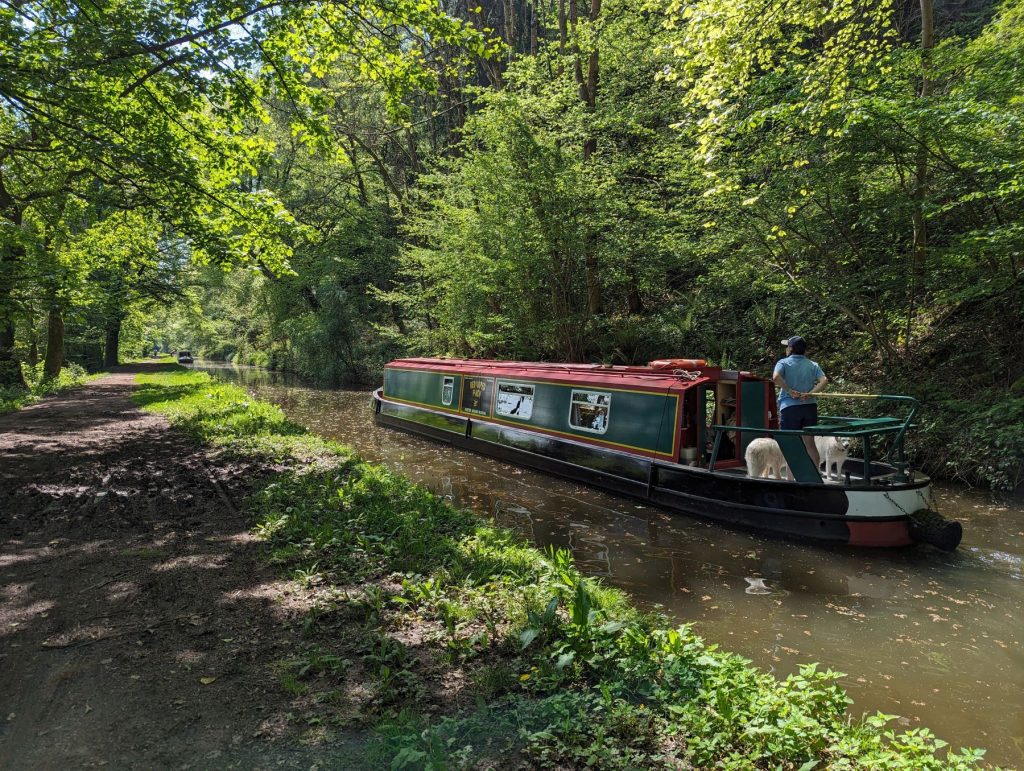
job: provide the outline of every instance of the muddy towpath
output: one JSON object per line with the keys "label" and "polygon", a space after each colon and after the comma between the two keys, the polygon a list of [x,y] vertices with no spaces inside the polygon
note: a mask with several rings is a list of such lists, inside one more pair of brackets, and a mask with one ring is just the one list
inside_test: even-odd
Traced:
{"label": "muddy towpath", "polygon": [[239,508],[247,490],[266,470],[228,462],[171,429],[162,417],[140,411],[131,400],[135,375],[146,366],[124,369],[73,391],[0,418],[0,769],[100,767],[212,768],[347,767],[345,747],[336,747],[334,758],[296,743],[290,720],[290,695],[279,686],[273,669],[289,655],[303,603],[264,561]]}

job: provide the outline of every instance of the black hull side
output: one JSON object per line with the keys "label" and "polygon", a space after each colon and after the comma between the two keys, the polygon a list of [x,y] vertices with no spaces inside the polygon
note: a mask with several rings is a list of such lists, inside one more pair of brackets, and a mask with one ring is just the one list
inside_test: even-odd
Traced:
{"label": "black hull side", "polygon": [[[392,402],[383,402],[375,395],[375,419],[379,424],[413,433],[462,448],[667,508],[741,529],[795,539],[837,544],[861,543],[865,545],[900,546],[909,544],[906,515],[855,517],[847,516],[849,502],[846,491],[853,489],[837,485],[813,485],[748,478],[724,472],[713,473],[701,468],[680,466],[615,452],[608,452],[530,432],[498,426],[460,416],[431,412]],[[858,534],[851,540],[851,524]],[[905,487],[925,487],[926,482]]]}

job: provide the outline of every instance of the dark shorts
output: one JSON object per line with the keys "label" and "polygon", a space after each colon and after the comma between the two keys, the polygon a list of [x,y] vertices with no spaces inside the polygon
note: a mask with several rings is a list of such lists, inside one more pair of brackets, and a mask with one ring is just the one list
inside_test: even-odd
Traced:
{"label": "dark shorts", "polygon": [[815,402],[810,404],[793,405],[785,408],[780,411],[780,430],[797,430],[818,424],[817,405]]}

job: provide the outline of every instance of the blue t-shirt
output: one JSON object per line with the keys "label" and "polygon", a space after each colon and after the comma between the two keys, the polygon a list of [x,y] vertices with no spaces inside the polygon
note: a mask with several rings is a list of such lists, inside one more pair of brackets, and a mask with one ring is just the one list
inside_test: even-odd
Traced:
{"label": "blue t-shirt", "polygon": [[[790,388],[802,393],[807,393],[824,374],[819,365],[802,355],[793,354],[775,363],[774,374],[781,374],[783,380]],[[787,389],[783,388],[779,392],[778,407],[780,411],[791,406],[805,404],[816,404],[816,398],[812,396],[802,400],[792,397]]]}

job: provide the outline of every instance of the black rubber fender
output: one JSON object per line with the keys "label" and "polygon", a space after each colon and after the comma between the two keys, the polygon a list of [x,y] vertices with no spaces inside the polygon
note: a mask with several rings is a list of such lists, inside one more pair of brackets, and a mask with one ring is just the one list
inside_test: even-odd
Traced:
{"label": "black rubber fender", "polygon": [[930,509],[921,509],[909,514],[909,532],[912,539],[916,542],[929,544],[943,551],[951,552],[955,550],[961,541],[964,529],[959,521],[947,519],[939,513]]}

